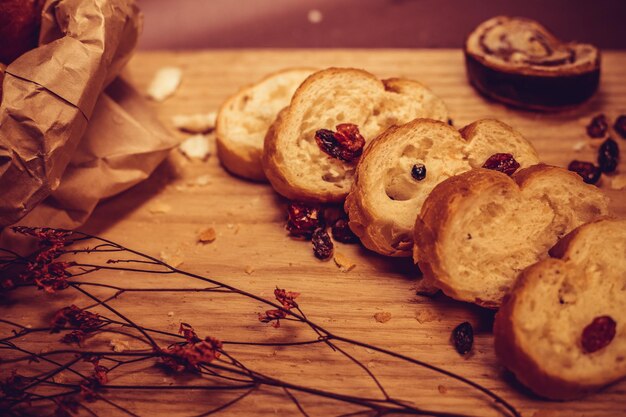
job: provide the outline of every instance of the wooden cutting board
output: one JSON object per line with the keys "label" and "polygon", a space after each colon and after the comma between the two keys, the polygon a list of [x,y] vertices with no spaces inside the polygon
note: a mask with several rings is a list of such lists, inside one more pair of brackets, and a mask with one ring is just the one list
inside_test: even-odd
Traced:
{"label": "wooden cutting board", "polygon": [[[350,272],[341,272],[333,261],[323,262],[314,259],[309,242],[292,240],[285,233],[284,201],[267,185],[247,182],[225,173],[214,153],[207,162],[188,161],[175,151],[153,176],[140,185],[101,204],[83,229],[179,264],[188,271],[209,276],[270,299],[275,286],[302,293],[298,300],[309,317],[335,333],[380,346],[432,363],[476,381],[507,399],[527,417],[568,416],[578,417],[626,415],[626,380],[583,400],[561,403],[542,401],[521,387],[498,363],[493,353],[492,313],[440,296],[429,298],[415,295],[419,275],[409,260],[391,259],[373,254],[358,245],[337,244],[336,249],[357,264]],[[422,81],[447,102],[457,128],[480,118],[495,117],[517,128],[533,142],[545,162],[565,167],[571,159],[595,160],[595,149],[584,130],[591,117],[601,112],[613,117],[626,112],[626,52],[605,52],[600,92],[588,103],[570,112],[549,115],[513,110],[480,97],[467,83],[461,50],[224,50],[193,52],[146,52],[135,55],[128,69],[133,82],[144,91],[156,70],[164,66],[177,66],[183,69],[183,82],[174,96],[153,106],[166,126],[171,127],[172,115],[214,112],[228,96],[272,71],[295,66],[350,66],[363,68],[381,77],[400,76]],[[210,335],[226,340],[292,341],[314,338],[311,331],[287,322],[278,329],[259,323],[255,315],[265,309],[261,304],[230,295],[194,293],[126,293],[113,304],[131,318],[147,326],[176,331],[181,321],[191,323],[201,336]],[[248,366],[287,380],[335,391],[373,396],[380,395],[362,369],[326,347],[255,348],[233,346],[232,350]],[[424,407],[484,416],[500,416],[488,400],[455,381],[391,359],[373,351],[348,347],[393,395]],[[108,395],[141,416],[187,416],[201,413],[228,400],[233,394],[197,392],[127,392],[120,390]],[[53,307],[76,302],[85,306],[85,300],[66,293],[57,298],[17,292],[14,304],[2,306],[1,313],[6,319],[44,323]],[[264,388],[223,412],[227,415],[298,415],[298,411],[281,390]],[[192,280],[181,277],[164,277],[113,273],[101,278],[106,283],[140,287],[198,287]],[[474,353],[466,358],[459,356],[449,342],[451,330],[462,321],[470,321],[476,330]],[[340,415],[356,409],[303,394],[298,398],[310,416]],[[193,378],[166,375],[156,367],[146,365],[122,378],[134,382],[193,383]],[[606,178],[600,185],[612,199],[611,207],[615,216],[626,217],[626,191],[612,190]],[[208,244],[197,244],[198,233],[209,227],[216,229],[216,240]],[[49,340],[30,340],[38,349],[49,349]],[[106,415],[116,415],[115,410],[96,404]],[[173,136],[186,137],[172,128]],[[625,152],[626,141],[617,139]],[[626,173],[626,163],[622,162],[620,171]]]}

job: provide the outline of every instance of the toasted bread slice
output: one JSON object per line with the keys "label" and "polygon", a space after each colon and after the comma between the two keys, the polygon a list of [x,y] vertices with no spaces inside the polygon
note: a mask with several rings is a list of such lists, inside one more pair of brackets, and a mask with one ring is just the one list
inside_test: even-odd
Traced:
{"label": "toasted bread slice", "polygon": [[415,227],[414,259],[419,265],[426,278],[452,298],[494,308],[498,307],[520,272],[530,265],[548,256],[548,251],[561,237],[582,224],[608,214],[608,200],[598,188],[584,183],[581,177],[565,169],[544,165],[536,165],[513,174],[512,178],[501,172],[484,169],[476,169],[450,178],[437,185],[425,201]]}
{"label": "toasted bread slice", "polygon": [[[626,220],[602,220],[580,226],[560,241],[551,253],[561,259],[545,259],[524,270],[513,287],[511,293],[496,316],[494,327],[496,353],[505,366],[514,372],[518,379],[538,395],[553,399],[574,399],[626,376]],[[614,338],[604,338],[605,343],[596,344],[592,350],[588,350],[590,339],[582,333],[595,319],[608,316],[615,324]],[[611,332],[600,332],[607,336]]]}
{"label": "toasted bread slice", "polygon": [[316,131],[323,129],[335,130],[338,124],[347,123],[356,125],[367,143],[392,125],[402,124],[419,117],[447,120],[447,111],[443,102],[425,87],[416,81],[401,79],[392,79],[381,81],[368,72],[356,69],[330,68],[311,75],[296,91],[289,106],[281,112],[266,135],[263,159],[265,173],[275,190],[287,198],[315,202],[342,202],[351,188],[356,165],[330,156],[322,151],[315,140]]}
{"label": "toasted bread slice", "polygon": [[[521,134],[502,122],[491,119],[476,121],[458,132],[446,123],[427,119],[418,119],[398,127],[390,128],[373,141],[363,155],[358,165],[354,183],[345,203],[345,208],[350,220],[348,224],[366,247],[383,255],[409,257],[412,253],[415,220],[427,196],[436,185],[451,176],[482,166],[489,157],[497,153],[510,153],[522,168],[539,163],[535,149]],[[412,169],[416,164],[424,167],[426,176],[422,179],[412,176]]]}
{"label": "toasted bread slice", "polygon": [[255,84],[244,88],[234,95],[227,99],[220,109],[217,117],[216,136],[217,151],[220,161],[227,170],[236,175],[257,181],[266,181],[261,162],[263,143],[267,131],[281,109],[288,105],[297,87],[316,70],[303,68],[294,68],[280,71],[269,75]]}

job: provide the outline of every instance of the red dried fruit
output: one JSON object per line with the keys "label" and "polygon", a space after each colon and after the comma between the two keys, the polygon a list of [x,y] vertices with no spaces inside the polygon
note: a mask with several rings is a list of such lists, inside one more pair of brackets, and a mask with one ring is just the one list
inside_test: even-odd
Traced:
{"label": "red dried fruit", "polygon": [[324,260],[329,259],[333,254],[333,244],[325,228],[317,228],[313,233],[312,238],[313,248],[315,256],[319,259]]}
{"label": "red dried fruit", "polygon": [[288,216],[287,229],[292,237],[303,237],[307,239],[310,239],[315,229],[323,225],[323,213],[318,207],[312,206],[308,206],[303,203],[297,202],[291,202],[288,206]]}
{"label": "red dried fruit", "polygon": [[343,217],[336,220],[331,230],[333,239],[340,242],[345,243],[357,243],[359,240],[357,236],[353,233],[348,224],[348,218]]}
{"label": "red dried fruit", "polygon": [[593,118],[589,124],[586,128],[588,135],[593,138],[601,138],[605,136],[607,132],[608,128],[608,124],[606,118],[604,114],[599,114]]}
{"label": "red dried fruit", "polygon": [[365,140],[359,131],[357,125],[348,123],[344,123],[336,126],[337,132],[326,129],[321,129],[316,131],[315,138],[316,142],[322,151],[330,156],[341,160],[345,162],[353,162],[361,156],[365,144]]}
{"label": "red dried fruit", "polygon": [[614,130],[624,139],[626,139],[626,115],[620,115],[616,120],[614,126]]}
{"label": "red dried fruit", "polygon": [[599,149],[598,154],[598,162],[600,170],[605,173],[610,173],[615,171],[618,165],[619,161],[619,148],[617,142],[611,138],[609,138],[603,142]]}
{"label": "red dried fruit", "polygon": [[613,339],[616,333],[616,322],[609,316],[598,316],[590,324],[585,327],[582,333],[581,342],[584,353],[593,353],[607,346]]}
{"label": "red dried fruit", "polygon": [[595,184],[599,179],[601,175],[601,170],[590,162],[588,162],[573,160],[568,166],[568,170],[575,172],[580,175],[583,179],[585,183],[591,184]]}
{"label": "red dried fruit", "polygon": [[506,153],[496,153],[489,157],[485,162],[482,167],[487,169],[499,171],[504,173],[510,177],[520,166],[520,165],[514,158],[512,154]]}
{"label": "red dried fruit", "polygon": [[452,341],[456,350],[459,354],[463,355],[471,351],[473,344],[473,330],[472,325],[468,322],[464,322],[455,327],[452,333]]}

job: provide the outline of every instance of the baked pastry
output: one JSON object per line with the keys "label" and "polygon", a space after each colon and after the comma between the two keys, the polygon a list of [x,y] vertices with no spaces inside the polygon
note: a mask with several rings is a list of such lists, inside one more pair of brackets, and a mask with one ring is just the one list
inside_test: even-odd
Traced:
{"label": "baked pastry", "polygon": [[502,122],[491,119],[477,121],[458,131],[447,124],[439,121],[424,119],[418,119],[401,126],[390,128],[371,142],[358,164],[354,183],[345,203],[345,209],[348,214],[350,227],[367,248],[384,255],[409,257],[412,253],[415,220],[427,196],[436,185],[449,177],[481,166],[495,153],[510,153],[523,168],[539,163],[535,149],[521,134]]}
{"label": "baked pastry", "polygon": [[558,259],[546,259],[526,269],[520,276],[496,317],[494,327],[496,353],[505,366],[514,372],[519,381],[541,396],[553,399],[574,399],[626,376],[626,220],[609,220],[603,219],[580,227],[562,239],[550,253]]}
{"label": "baked pastry", "polygon": [[15,59],[27,51],[36,47],[37,45],[41,20],[41,14],[44,0],[4,0],[0,2],[0,62],[8,65]]}
{"label": "baked pastry", "polygon": [[477,169],[449,178],[435,187],[425,201],[415,226],[414,260],[418,263],[425,277],[450,297],[492,308],[498,307],[520,272],[530,265],[546,257],[550,248],[563,236],[578,226],[608,214],[608,200],[598,187],[584,183],[580,176],[563,168],[540,164],[518,171],[511,177],[498,171]]}
{"label": "baked pastry", "polygon": [[264,139],[269,127],[275,119],[279,111],[288,105],[295,90],[315,70],[300,68],[294,68],[280,71],[269,75],[255,84],[244,88],[228,99],[221,107],[217,116],[216,139],[218,157],[225,168],[233,174],[249,179],[263,182],[265,178],[261,162]]}
{"label": "baked pastry", "polygon": [[264,145],[263,162],[265,174],[276,191],[289,199],[313,202],[341,202],[349,192],[360,152],[367,143],[392,125],[402,124],[419,117],[447,120],[448,116],[444,103],[423,85],[415,81],[395,78],[382,81],[364,70],[341,68],[330,68],[311,75],[296,91],[289,106],[281,112],[267,134]]}
{"label": "baked pastry", "polygon": [[467,38],[465,46],[465,55],[468,78],[478,91],[491,98],[515,106],[530,109],[547,111],[568,108],[581,103],[590,98],[598,88],[600,75],[600,52],[595,46],[588,44],[562,42],[540,24],[532,20],[521,18],[500,16],[488,20],[479,25]]}

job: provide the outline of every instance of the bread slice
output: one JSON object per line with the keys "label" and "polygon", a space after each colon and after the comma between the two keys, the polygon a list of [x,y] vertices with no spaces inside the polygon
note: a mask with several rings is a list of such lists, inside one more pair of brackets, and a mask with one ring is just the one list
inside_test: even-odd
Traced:
{"label": "bread slice", "polygon": [[415,227],[414,260],[418,263],[425,277],[450,297],[492,308],[498,307],[520,272],[530,265],[548,256],[548,251],[561,237],[582,224],[608,214],[608,200],[598,187],[584,183],[579,175],[565,169],[540,164],[521,170],[509,177],[501,172],[484,169],[476,169],[450,178],[437,185],[425,201]]}
{"label": "bread slice", "polygon": [[[496,316],[494,328],[496,354],[508,369],[513,371],[518,379],[538,395],[553,399],[574,399],[626,376],[626,220],[612,220],[602,219],[579,227],[564,238],[550,253],[560,259],[545,259],[524,270],[515,284],[509,296]],[[591,353],[583,348],[583,330],[597,318],[608,315],[616,323],[614,338],[605,346]]]}
{"label": "bread slice", "polygon": [[[366,247],[383,255],[411,257],[415,220],[427,196],[436,185],[451,176],[482,166],[489,157],[497,153],[511,153],[522,168],[539,163],[535,149],[522,135],[509,126],[497,120],[487,119],[474,122],[458,132],[446,123],[427,119],[418,119],[398,127],[392,127],[371,142],[358,164],[354,183],[345,203],[345,209],[348,214],[350,227]],[[421,181],[412,176],[412,167],[416,164],[425,165],[426,175]]]}
{"label": "bread slice", "polygon": [[337,124],[348,123],[355,124],[367,143],[391,126],[405,123],[419,117],[447,120],[447,111],[442,101],[421,84],[415,81],[395,78],[381,81],[368,72],[356,69],[330,68],[311,75],[296,91],[289,106],[281,112],[266,135],[263,159],[265,173],[275,190],[287,198],[313,202],[342,202],[350,190],[356,165],[330,156],[323,152],[316,143],[315,134],[320,129],[336,130]]}
{"label": "bread slice", "polygon": [[465,53],[468,78],[478,91],[496,100],[519,107],[545,111],[564,109],[582,103],[594,94],[598,87],[600,76],[600,52],[595,46],[588,44],[562,42],[536,21],[517,17],[498,16],[483,22],[466,38]]}
{"label": "bread slice", "polygon": [[263,143],[267,131],[281,109],[288,105],[297,87],[316,70],[305,68],[294,68],[280,71],[269,75],[258,82],[242,89],[234,95],[227,99],[220,109],[217,117],[216,138],[218,157],[225,168],[233,174],[256,181],[266,181],[261,162]]}

